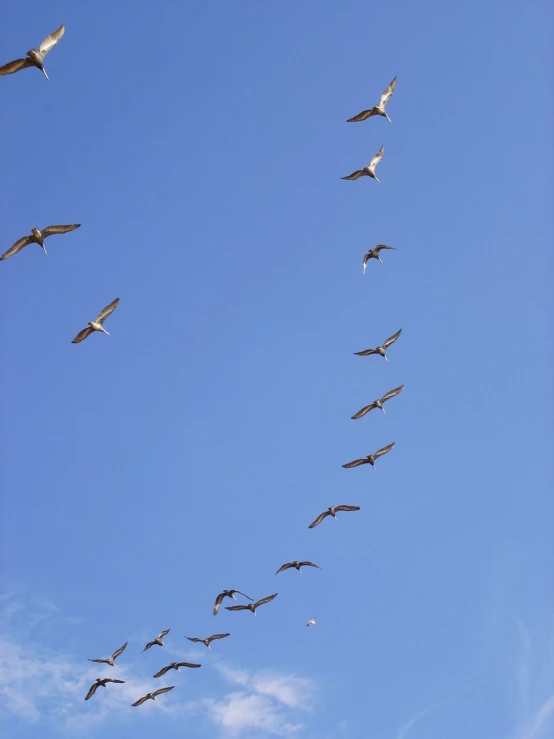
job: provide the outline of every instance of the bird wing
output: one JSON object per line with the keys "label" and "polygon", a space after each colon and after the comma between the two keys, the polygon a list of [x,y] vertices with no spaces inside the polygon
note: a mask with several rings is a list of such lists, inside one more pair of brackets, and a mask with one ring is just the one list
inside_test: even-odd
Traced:
{"label": "bird wing", "polygon": [[385,402],[385,401],[394,397],[397,395],[404,389],[405,385],[402,385],[388,392],[381,398],[381,402]]}
{"label": "bird wing", "polygon": [[95,663],[108,664],[108,660],[106,659],[92,659],[88,658],[88,661],[94,662]]}
{"label": "bird wing", "polygon": [[118,649],[112,654],[111,659],[114,660],[124,652],[128,644],[129,643],[126,643]]}
{"label": "bird wing", "polygon": [[175,686],[167,686],[169,687],[165,687],[158,689],[151,694],[155,697],[161,694],[166,693],[172,690]]}
{"label": "bird wing", "polygon": [[20,239],[9,249],[0,257],[0,260],[5,260],[17,253],[25,247],[34,242],[34,237],[30,236],[27,236]]}
{"label": "bird wing", "polygon": [[381,147],[378,152],[371,160],[368,166],[368,168],[372,171],[374,170],[383,157],[384,155],[384,146],[381,146]]}
{"label": "bird wing", "polygon": [[309,528],[313,528],[320,524],[330,513],[329,511],[326,511],[322,513],[309,525]]}
{"label": "bird wing", "polygon": [[285,563],[277,570],[275,574],[278,574],[283,571],[287,569],[295,567],[294,566],[294,564],[290,563]]}
{"label": "bird wing", "polygon": [[[118,304],[121,299],[117,298],[103,309],[97,317],[95,322],[102,324],[109,315],[114,311]],[[167,631],[163,633],[168,633]]]}
{"label": "bird wing", "polygon": [[359,122],[363,121],[377,113],[376,108],[371,109],[362,111],[362,112],[355,116],[347,120],[347,122]]}
{"label": "bird wing", "polygon": [[154,678],[158,678],[162,676],[171,669],[172,669],[176,666],[173,664],[166,666],[161,669],[155,674],[153,676]]}
{"label": "bird wing", "polygon": [[314,563],[310,561],[301,561],[300,563],[299,561],[299,566],[303,567],[304,566],[309,566],[321,569],[321,567]]}
{"label": "bird wing", "polygon": [[225,593],[220,593],[216,598],[213,611],[213,615],[217,615],[224,597],[225,597]]}
{"label": "bird wing", "polygon": [[43,238],[49,237],[49,236],[57,234],[63,234],[68,232],[73,231],[80,227],[81,224],[73,224],[69,225],[57,225],[49,226],[42,230],[42,234]]}
{"label": "bird wing", "polygon": [[395,442],[392,443],[380,449],[376,452],[375,452],[373,456],[375,460],[376,459],[392,450],[395,445]]}
{"label": "bird wing", "polygon": [[132,706],[138,706],[142,704],[151,697],[149,696],[151,695],[145,695],[132,704]]}
{"label": "bird wing", "polygon": [[388,338],[386,340],[383,345],[385,349],[389,347],[391,345],[398,339],[402,332],[402,329],[401,329]]}
{"label": "bird wing", "polygon": [[386,89],[382,94],[380,100],[380,107],[384,109],[388,101],[392,95],[394,91],[396,84],[397,77],[395,77],[391,82]]}
{"label": "bird wing", "polygon": [[361,356],[368,356],[377,353],[377,349],[367,349],[362,351],[356,352],[354,352],[354,355]]}
{"label": "bird wing", "polygon": [[177,667],[197,668],[201,667],[201,664],[195,663],[183,662],[179,662],[174,665]]}
{"label": "bird wing", "polygon": [[335,511],[356,511],[361,510],[359,506],[344,505],[340,505],[335,507]]}
{"label": "bird wing", "polygon": [[248,606],[246,605],[236,605],[232,606],[225,606],[226,610],[236,611],[243,610],[249,610]]}
{"label": "bird wing", "polygon": [[388,245],[382,244],[380,244],[375,247],[375,252],[376,250],[378,254],[382,249],[388,250],[397,250],[396,248]]}
{"label": "bird wing", "polygon": [[369,460],[367,458],[363,458],[361,459],[357,459],[351,462],[342,465],[343,468],[353,468],[364,464],[368,464]]}
{"label": "bird wing", "polygon": [[218,633],[220,634],[215,634],[208,637],[208,641],[212,642],[211,641],[225,638],[231,635],[229,634],[231,633]]}
{"label": "bird wing", "polygon": [[186,638],[192,642],[198,643],[203,641],[201,639],[197,637],[190,637],[186,636],[185,638]]}
{"label": "bird wing", "polygon": [[30,58],[27,57],[23,59],[17,59],[4,65],[0,69],[0,75],[6,75],[14,73],[20,70],[33,65],[33,63]]}
{"label": "bird wing", "polygon": [[164,630],[161,632],[160,633],[157,638],[160,639],[161,639],[170,632],[170,629],[166,629],[168,630]]}
{"label": "bird wing", "polygon": [[105,678],[104,681],[106,682],[122,684],[126,681],[119,679]]}
{"label": "bird wing", "polygon": [[349,175],[341,178],[344,180],[356,180],[360,177],[368,174],[365,170],[356,170],[356,171]]}
{"label": "bird wing", "polygon": [[269,602],[273,600],[278,594],[276,593],[256,601],[255,606],[256,607],[260,606]]}
{"label": "bird wing", "polygon": [[65,26],[63,23],[58,29],[44,39],[40,45],[39,50],[43,56],[47,54],[58,42],[64,34],[65,30]]}
{"label": "bird wing", "polygon": [[241,591],[236,589],[231,592],[236,593],[237,593],[243,596],[249,600],[253,602],[254,599],[248,596],[244,593]]}
{"label": "bird wing", "polygon": [[155,643],[155,639],[154,641],[148,642],[145,647],[142,651],[143,652],[149,650]]}
{"label": "bird wing", "polygon": [[351,419],[355,420],[360,418],[367,414],[369,412],[376,407],[374,402],[369,405],[364,407],[351,417]]}
{"label": "bird wing", "polygon": [[86,328],[79,332],[75,338],[73,339],[71,343],[79,343],[85,339],[92,333],[93,333],[93,329],[89,326],[86,327]]}
{"label": "bird wing", "polygon": [[89,690],[84,700],[88,700],[93,696],[97,689],[99,684],[98,682],[94,682],[89,689]]}

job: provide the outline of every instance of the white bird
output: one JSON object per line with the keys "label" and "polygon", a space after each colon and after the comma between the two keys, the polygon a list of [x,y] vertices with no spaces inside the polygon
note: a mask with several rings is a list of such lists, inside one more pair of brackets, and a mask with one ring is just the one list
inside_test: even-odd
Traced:
{"label": "white bird", "polygon": [[312,626],[316,624],[316,618],[314,617],[307,622],[306,626]]}

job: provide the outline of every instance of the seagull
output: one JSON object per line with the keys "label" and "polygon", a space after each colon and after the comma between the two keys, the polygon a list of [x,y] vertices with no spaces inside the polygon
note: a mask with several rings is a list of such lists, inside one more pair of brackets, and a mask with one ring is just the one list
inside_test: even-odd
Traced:
{"label": "seagull", "polygon": [[84,700],[89,700],[95,693],[98,687],[101,686],[107,688],[107,683],[124,683],[125,681],[119,679],[103,678],[97,678],[95,682],[91,686]]}
{"label": "seagull", "polygon": [[216,599],[213,611],[213,615],[217,615],[223,600],[225,597],[229,597],[236,601],[235,595],[233,594],[238,593],[246,598],[251,601],[254,600],[248,596],[241,591],[234,589],[229,590],[223,590],[216,598]]}
{"label": "seagull", "polygon": [[397,250],[396,248],[388,245],[381,244],[371,249],[364,255],[363,262],[363,274],[365,275],[367,265],[370,259],[374,258],[378,260],[382,265],[383,263],[380,257],[379,252],[384,249],[387,250]]}
{"label": "seagull", "polygon": [[307,622],[306,626],[312,626],[316,624],[316,618],[314,617]]}
{"label": "seagull", "polygon": [[388,392],[382,397],[374,401],[370,404],[364,407],[351,417],[354,420],[358,419],[362,417],[375,408],[380,408],[385,414],[385,410],[382,405],[388,400],[394,397],[400,393],[404,389],[405,385],[400,386]]}
{"label": "seagull", "polygon": [[78,229],[81,224],[72,224],[70,225],[57,225],[49,226],[42,230],[35,227],[31,229],[32,235],[21,238],[9,249],[0,257],[0,260],[5,260],[14,255],[30,244],[35,243],[41,246],[45,254],[47,254],[44,244],[44,239],[50,236],[58,234],[63,234]]}
{"label": "seagull", "polygon": [[356,180],[362,176],[369,176],[373,178],[378,182],[381,182],[376,175],[375,172],[376,167],[379,163],[383,157],[384,153],[384,146],[381,147],[377,154],[373,157],[368,165],[362,169],[356,170],[351,174],[345,177],[342,177],[343,180]]}
{"label": "seagull", "polygon": [[224,607],[228,610],[233,611],[246,610],[250,610],[256,616],[256,609],[260,606],[269,602],[276,598],[278,594],[276,593],[266,597],[259,600],[255,602],[244,605],[239,605]]}
{"label": "seagull", "polygon": [[375,462],[377,458],[386,454],[392,450],[395,446],[395,442],[394,442],[380,449],[373,454],[368,455],[367,457],[355,460],[346,464],[342,465],[342,467],[347,469],[356,467],[365,464],[370,464],[375,471]]}
{"label": "seagull", "polygon": [[192,642],[198,643],[202,643],[209,649],[211,649],[210,643],[215,640],[222,639],[228,637],[231,633],[224,633],[222,634],[215,634],[203,639],[196,637],[190,637],[186,636],[186,638]]}
{"label": "seagull", "polygon": [[382,94],[380,98],[379,104],[368,110],[363,111],[359,114],[347,120],[347,122],[358,122],[363,121],[372,116],[377,115],[386,117],[389,122],[392,122],[386,111],[386,105],[393,93],[396,85],[397,76],[395,77]]}
{"label": "seagull", "polygon": [[340,505],[333,507],[329,507],[328,510],[320,514],[309,526],[310,529],[314,528],[320,524],[327,516],[332,516],[336,521],[336,512],[343,511],[357,511],[361,509],[357,506],[345,505]]}
{"label": "seagull", "polygon": [[152,646],[157,645],[163,647],[165,646],[162,640],[163,637],[169,633],[170,629],[162,631],[153,641],[147,643],[145,647],[142,651],[143,652],[150,649]]}
{"label": "seagull", "polygon": [[103,324],[106,319],[115,309],[121,299],[117,298],[102,310],[94,321],[90,321],[87,327],[79,332],[75,338],[73,339],[71,343],[79,343],[88,337],[92,333],[96,331],[100,331],[108,335],[110,334],[104,329]]}
{"label": "seagull", "polygon": [[113,667],[116,659],[124,652],[128,644],[129,643],[125,643],[125,644],[115,651],[109,658],[105,659],[89,659],[87,660],[96,663],[107,664]]}
{"label": "seagull", "polygon": [[354,352],[355,355],[360,356],[368,356],[374,354],[378,354],[388,361],[386,354],[386,349],[394,343],[400,336],[402,332],[402,328],[394,334],[385,340],[382,345],[375,348],[368,349],[358,352]]}
{"label": "seagull", "polygon": [[180,667],[195,668],[201,667],[201,664],[185,662],[174,662],[160,669],[153,677],[158,678],[162,676],[167,672],[172,669],[174,669],[178,672],[180,672]]}
{"label": "seagull", "polygon": [[277,571],[275,574],[278,574],[283,571],[287,569],[294,568],[301,574],[301,567],[306,566],[315,567],[321,569],[319,566],[309,561],[291,561],[293,562],[283,564]]}
{"label": "seagull", "polygon": [[170,686],[168,687],[161,688],[155,691],[148,693],[144,696],[138,699],[132,706],[138,706],[142,704],[146,701],[150,699],[155,700],[158,695],[171,691],[175,686]]}
{"label": "seagull", "polygon": [[51,34],[40,44],[39,49],[32,49],[27,52],[26,58],[17,59],[0,67],[0,75],[5,75],[14,73],[27,67],[34,66],[41,70],[47,80],[49,79],[43,65],[44,58],[49,51],[56,45],[63,35],[66,27],[62,24],[58,29]]}

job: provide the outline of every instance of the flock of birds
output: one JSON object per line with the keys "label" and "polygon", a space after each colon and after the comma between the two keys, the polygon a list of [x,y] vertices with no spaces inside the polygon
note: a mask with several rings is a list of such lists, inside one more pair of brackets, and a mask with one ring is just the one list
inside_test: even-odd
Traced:
{"label": "flock of birds", "polygon": [[[35,67],[41,70],[47,80],[49,79],[44,66],[45,57],[64,35],[66,26],[62,25],[41,43],[38,49],[31,49],[24,58],[17,59],[0,67],[0,75],[8,75],[29,67]],[[38,244],[46,254],[44,240],[51,236],[70,232],[79,228],[80,224],[49,226],[41,230],[35,227],[31,229],[31,235],[20,238],[0,258],[5,260],[13,256],[30,244]],[[229,589],[217,594],[212,615],[217,615],[225,598],[235,601],[237,593],[250,602],[224,606],[227,611],[249,611],[255,615],[258,608],[273,601],[277,597],[277,593],[255,600],[238,589]],[[75,336],[71,343],[80,343],[95,331],[108,334],[103,324],[120,303],[118,297],[108,305]],[[346,122],[361,122],[373,116],[385,117],[391,122],[385,108],[396,87],[396,76],[382,94],[377,105],[351,118]],[[385,413],[384,403],[397,395],[404,389],[403,385],[389,391],[354,414],[351,419],[359,419],[378,407]],[[368,464],[375,468],[375,460],[391,451],[396,446],[394,442],[370,454],[342,465],[346,469]],[[384,155],[384,146],[378,152],[365,167],[341,179],[356,180],[364,175],[379,181],[374,171]],[[314,529],[328,517],[336,518],[337,513],[359,511],[361,507],[352,505],[335,505],[320,513],[308,528]],[[388,361],[386,351],[401,336],[401,329],[376,347],[354,353],[359,356],[379,355]],[[201,664],[182,661],[168,663],[153,675],[157,680],[171,670],[179,672],[181,668],[200,668]],[[124,680],[107,677],[98,677],[88,690],[84,700],[92,698],[99,687],[107,688],[109,684],[122,684]],[[370,259],[375,259],[382,263],[380,252],[395,248],[381,243],[370,250],[363,257],[363,274]],[[190,642],[203,644],[210,650],[212,642],[230,637],[230,633],[217,633],[205,638],[185,636]],[[303,567],[321,568],[313,562],[295,560],[284,564],[276,571],[276,575],[288,569],[294,569],[301,573]],[[132,705],[136,707],[174,689],[172,684],[152,691],[136,700]],[[115,667],[115,660],[128,648],[126,642],[108,658],[88,659],[94,663]],[[163,639],[171,630],[166,628],[144,646],[143,653],[155,646],[164,647]],[[311,618],[305,626],[316,625],[316,618]]]}

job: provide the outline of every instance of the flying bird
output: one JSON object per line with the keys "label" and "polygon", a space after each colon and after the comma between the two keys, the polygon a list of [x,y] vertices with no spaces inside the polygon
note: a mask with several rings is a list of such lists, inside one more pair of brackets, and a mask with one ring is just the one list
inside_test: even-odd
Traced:
{"label": "flying bird", "polygon": [[96,331],[100,331],[108,335],[110,334],[104,329],[103,324],[106,319],[115,309],[121,299],[117,298],[102,310],[94,321],[90,321],[87,327],[79,332],[76,337],[72,341],[72,343],[79,343],[88,337],[92,333]]}
{"label": "flying bird", "polygon": [[316,618],[312,618],[307,622],[306,626],[312,626],[316,624]]}
{"label": "flying bird", "polygon": [[185,662],[172,662],[172,663],[164,667],[156,673],[153,677],[158,678],[162,676],[170,670],[174,669],[178,672],[180,672],[180,667],[195,668],[201,667],[201,664]]}
{"label": "flying bird", "polygon": [[231,598],[236,601],[235,592],[243,596],[252,602],[254,600],[242,592],[238,590],[234,589],[229,590],[223,590],[216,598],[214,607],[213,611],[213,615],[217,615],[221,605],[224,598],[227,597]]}
{"label": "flying bird", "polygon": [[58,234],[63,234],[78,229],[81,224],[72,224],[70,225],[57,225],[49,226],[42,230],[35,227],[31,229],[31,236],[27,236],[20,239],[0,257],[0,260],[5,260],[14,255],[30,244],[35,243],[41,246],[45,254],[47,254],[44,244],[44,239],[50,236]]}
{"label": "flying bird", "polygon": [[374,401],[370,404],[364,407],[351,417],[354,420],[361,418],[375,408],[380,408],[385,414],[385,410],[382,405],[388,400],[394,397],[400,393],[404,389],[405,385],[402,385],[388,392],[382,397]]}
{"label": "flying bird", "polygon": [[44,58],[51,49],[56,45],[63,35],[66,27],[62,24],[58,29],[51,34],[40,44],[39,49],[32,49],[27,52],[26,58],[17,59],[0,67],[0,75],[5,75],[14,73],[28,67],[33,66],[41,70],[47,80],[49,79],[43,64]]}
{"label": "flying bird", "polygon": [[363,176],[368,176],[374,178],[377,182],[381,182],[375,174],[375,169],[383,157],[384,153],[384,146],[381,146],[377,154],[373,157],[368,165],[362,169],[357,170],[345,177],[342,177],[343,180],[356,180]]}
{"label": "flying bird", "polygon": [[358,356],[367,356],[377,354],[383,357],[387,361],[386,351],[400,336],[402,332],[402,328],[394,334],[385,340],[382,345],[375,348],[368,349],[361,351],[353,353]]}
{"label": "flying bird", "polygon": [[210,645],[212,641],[222,639],[230,636],[230,633],[224,633],[222,634],[215,634],[203,639],[196,637],[190,637],[186,636],[186,638],[192,642],[199,643],[203,643],[208,649],[212,649]]}
{"label": "flying bird", "polygon": [[383,265],[382,259],[380,257],[379,252],[382,250],[397,250],[396,248],[388,245],[381,244],[371,249],[364,255],[363,260],[363,274],[365,275],[367,265],[370,259],[374,258],[378,260]]}
{"label": "flying bird", "polygon": [[277,592],[275,594],[268,596],[257,601],[256,602],[243,605],[227,606],[225,608],[230,611],[249,610],[256,616],[256,609],[260,606],[269,602],[273,600],[278,596]]}
{"label": "flying bird", "polygon": [[168,687],[164,687],[152,692],[147,693],[146,695],[138,699],[132,706],[138,706],[142,704],[146,701],[150,699],[155,700],[158,695],[171,691],[175,686],[170,686]]}
{"label": "flying bird", "polygon": [[340,506],[330,507],[325,511],[318,516],[309,526],[310,529],[312,529],[319,525],[327,516],[332,516],[336,521],[336,513],[340,511],[357,511],[361,508],[357,506],[345,505],[338,505]]}
{"label": "flying bird", "polygon": [[309,561],[291,561],[293,562],[283,564],[277,571],[275,574],[278,574],[283,571],[291,568],[295,568],[301,575],[302,570],[300,569],[304,566],[308,566],[317,568],[321,569],[319,566]]}
{"label": "flying bird", "polygon": [[87,660],[96,663],[107,664],[113,667],[116,659],[124,652],[128,644],[129,643],[125,643],[125,644],[115,651],[109,658],[105,659],[89,659]]}
{"label": "flying bird", "polygon": [[153,641],[147,643],[145,647],[142,651],[143,652],[150,649],[152,646],[157,645],[163,647],[165,646],[162,640],[163,637],[169,633],[170,629],[162,631]]}
{"label": "flying bird", "polygon": [[386,117],[389,122],[392,122],[386,111],[386,106],[395,89],[397,77],[395,77],[382,94],[380,98],[379,104],[368,110],[364,110],[359,114],[347,120],[347,122],[358,122],[363,121],[372,116],[377,115]]}
{"label": "flying bird", "polygon": [[84,700],[89,700],[96,692],[97,688],[101,686],[107,688],[107,683],[124,683],[125,681],[119,679],[103,678],[97,678],[95,682],[91,686]]}
{"label": "flying bird", "polygon": [[366,464],[370,464],[375,471],[375,461],[380,457],[386,454],[392,450],[395,446],[395,442],[394,442],[380,449],[373,454],[368,455],[367,457],[355,460],[346,464],[342,465],[342,467],[347,469],[352,468]]}

